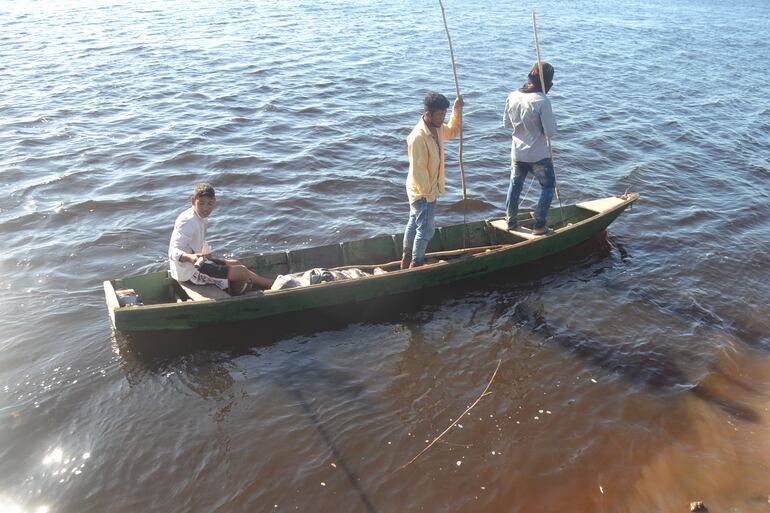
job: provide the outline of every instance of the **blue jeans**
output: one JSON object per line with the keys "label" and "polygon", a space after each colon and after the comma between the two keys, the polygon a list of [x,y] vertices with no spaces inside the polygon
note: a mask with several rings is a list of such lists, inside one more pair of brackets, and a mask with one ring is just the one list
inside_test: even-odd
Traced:
{"label": "blue jeans", "polygon": [[535,219],[534,228],[546,227],[546,216],[554,195],[555,187],[555,179],[553,163],[550,157],[533,163],[513,161],[510,183],[506,201],[506,218],[509,228],[513,228],[516,224],[516,215],[518,211],[520,196],[525,180],[529,172],[533,173],[541,185],[541,194],[535,210]]}
{"label": "blue jeans", "polygon": [[412,254],[412,262],[419,265],[424,263],[425,259],[425,254],[428,244],[434,233],[435,227],[435,215],[436,201],[428,202],[424,197],[410,204],[410,216],[404,233],[403,250],[406,255]]}

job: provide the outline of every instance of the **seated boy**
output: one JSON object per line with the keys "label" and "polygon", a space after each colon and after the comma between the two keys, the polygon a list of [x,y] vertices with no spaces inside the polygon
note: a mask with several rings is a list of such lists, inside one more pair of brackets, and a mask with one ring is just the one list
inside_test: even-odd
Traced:
{"label": "seated boy", "polygon": [[231,295],[239,295],[246,291],[250,285],[260,288],[270,288],[273,280],[257,275],[234,259],[219,260],[210,258],[211,251],[206,242],[206,237],[208,218],[216,206],[215,190],[209,183],[200,183],[195,186],[191,200],[192,207],[181,213],[176,220],[169,246],[169,254],[171,277],[180,282],[188,281],[197,285],[212,284],[226,291]]}

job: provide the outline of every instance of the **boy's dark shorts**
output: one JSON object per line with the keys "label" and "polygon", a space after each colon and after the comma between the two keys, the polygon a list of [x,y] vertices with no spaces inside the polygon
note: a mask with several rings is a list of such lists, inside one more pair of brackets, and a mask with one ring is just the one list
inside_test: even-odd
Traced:
{"label": "boy's dark shorts", "polygon": [[206,259],[197,269],[189,281],[197,285],[212,284],[223,290],[228,290],[229,286],[229,268],[223,260],[213,259]]}
{"label": "boy's dark shorts", "polygon": [[224,260],[214,259],[206,259],[198,268],[199,272],[215,278],[226,279],[228,278],[229,270]]}

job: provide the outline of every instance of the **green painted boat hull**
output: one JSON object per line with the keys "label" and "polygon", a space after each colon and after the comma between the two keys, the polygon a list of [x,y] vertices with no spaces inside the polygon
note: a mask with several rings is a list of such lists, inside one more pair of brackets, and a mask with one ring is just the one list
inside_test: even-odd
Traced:
{"label": "green painted boat hull", "polygon": [[[422,290],[470,279],[535,261],[570,249],[590,239],[605,230],[640,195],[630,194],[550,209],[547,224],[556,231],[548,236],[526,239],[492,226],[491,220],[438,228],[427,252],[459,250],[464,247],[493,246],[493,249],[409,270],[400,270],[363,278],[318,284],[306,287],[204,301],[177,301],[174,296],[175,284],[166,271],[104,281],[105,297],[113,327],[122,332],[181,330],[222,324],[262,320],[307,311],[354,304]],[[268,276],[303,271],[311,268],[384,263],[399,259],[403,235],[395,235],[307,249],[256,255],[239,259],[257,273]],[[120,306],[115,290],[133,288],[144,304],[140,306]],[[527,225],[532,220],[522,220],[520,224]]]}

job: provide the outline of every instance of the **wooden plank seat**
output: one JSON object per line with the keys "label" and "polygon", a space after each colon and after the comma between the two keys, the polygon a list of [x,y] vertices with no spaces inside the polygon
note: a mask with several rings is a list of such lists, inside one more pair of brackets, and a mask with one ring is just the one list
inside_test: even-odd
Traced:
{"label": "wooden plank seat", "polygon": [[228,293],[216,286],[211,284],[203,285],[195,285],[189,282],[178,283],[180,286],[190,299],[194,301],[204,301],[227,298],[231,297]]}
{"label": "wooden plank seat", "polygon": [[577,207],[592,211],[592,212],[601,213],[605,212],[623,203],[625,200],[619,197],[609,197],[575,204]]}
{"label": "wooden plank seat", "polygon": [[514,230],[508,230],[507,223],[505,219],[500,219],[489,222],[494,228],[502,230],[523,238],[528,239],[533,239],[538,238],[543,236],[533,235],[531,229],[523,227],[520,225]]}

